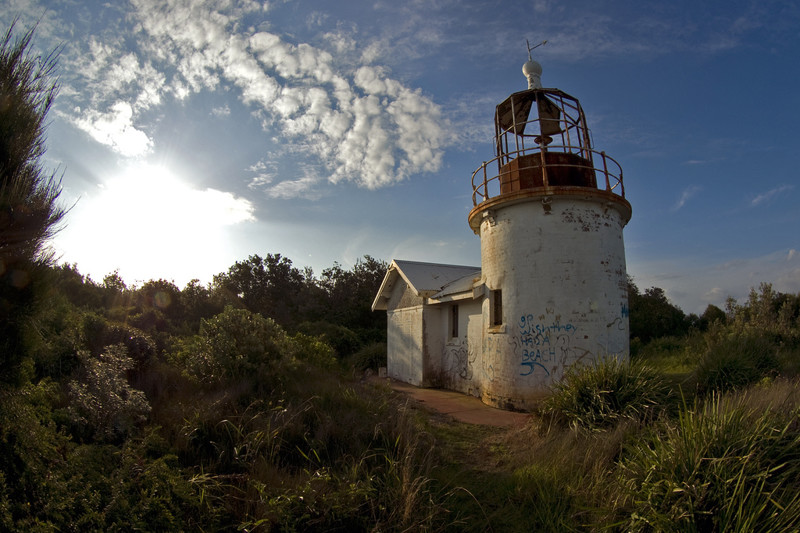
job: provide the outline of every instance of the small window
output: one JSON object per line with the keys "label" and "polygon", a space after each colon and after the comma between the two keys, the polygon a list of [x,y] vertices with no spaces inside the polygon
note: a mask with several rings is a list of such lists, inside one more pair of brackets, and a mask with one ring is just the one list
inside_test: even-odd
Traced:
{"label": "small window", "polygon": [[459,335],[459,330],[458,326],[459,318],[459,312],[458,305],[453,305],[451,309],[451,338],[457,338]]}
{"label": "small window", "polygon": [[491,302],[492,306],[491,321],[491,326],[499,326],[503,324],[502,299],[502,290],[493,290],[491,293]]}

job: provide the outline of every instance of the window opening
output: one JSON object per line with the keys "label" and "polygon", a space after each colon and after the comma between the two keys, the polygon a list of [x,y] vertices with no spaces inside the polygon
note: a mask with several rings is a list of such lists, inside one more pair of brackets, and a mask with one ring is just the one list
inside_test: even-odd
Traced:
{"label": "window opening", "polygon": [[502,299],[502,291],[498,289],[492,291],[492,307],[491,326],[498,326],[503,324]]}

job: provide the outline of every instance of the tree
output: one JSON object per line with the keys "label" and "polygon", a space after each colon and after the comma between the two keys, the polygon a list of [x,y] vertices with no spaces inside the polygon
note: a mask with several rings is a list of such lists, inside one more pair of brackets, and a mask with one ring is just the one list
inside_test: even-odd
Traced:
{"label": "tree", "polygon": [[718,322],[724,324],[726,320],[726,313],[721,309],[713,304],[709,304],[703,313],[699,318],[699,326],[702,331],[707,330],[713,323]]}
{"label": "tree", "polygon": [[58,50],[44,57],[35,55],[29,50],[35,29],[30,29],[17,39],[13,39],[14,22],[0,43],[0,351],[3,355],[1,376],[5,381],[16,374],[16,369],[23,355],[23,327],[33,311],[37,291],[52,257],[46,248],[47,241],[57,230],[66,211],[56,203],[60,193],[60,182],[54,174],[46,174],[41,159],[45,151],[46,116],[56,96],[58,85],[54,78]]}
{"label": "tree", "polygon": [[630,322],[630,335],[632,339],[638,337],[644,344],[655,338],[685,334],[689,328],[684,312],[669,301],[663,289],[656,287],[652,287],[640,293],[638,288],[630,278],[628,282]]}
{"label": "tree", "polygon": [[188,332],[196,333],[199,331],[200,323],[202,319],[211,317],[223,311],[224,306],[220,298],[215,298],[211,291],[197,279],[192,279],[184,288],[181,292],[181,301],[183,302],[184,312],[183,323]]}
{"label": "tree", "polygon": [[358,260],[351,271],[346,271],[337,263],[332,267],[323,271],[320,284],[327,292],[331,317],[330,321],[354,330],[373,330],[383,333],[386,327],[386,313],[372,313],[371,305],[388,268],[388,263],[366,255]]}
{"label": "tree", "polygon": [[259,313],[265,317],[271,318],[284,327],[289,327],[297,323],[300,303],[304,298],[303,290],[306,286],[302,272],[293,266],[291,260],[278,254],[267,254],[265,258],[253,254],[245,261],[236,262],[227,272],[215,276],[214,283],[217,289],[228,293],[229,298],[239,300],[249,311]]}

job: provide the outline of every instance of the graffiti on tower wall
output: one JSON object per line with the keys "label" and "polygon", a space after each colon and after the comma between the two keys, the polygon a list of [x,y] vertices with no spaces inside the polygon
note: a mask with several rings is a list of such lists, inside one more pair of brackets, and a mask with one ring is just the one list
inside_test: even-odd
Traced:
{"label": "graffiti on tower wall", "polygon": [[520,376],[537,375],[547,377],[561,369],[585,359],[594,357],[592,352],[580,346],[575,342],[579,327],[570,322],[563,323],[558,319],[547,321],[529,314],[520,316],[517,326],[521,348],[520,359],[521,363]]}

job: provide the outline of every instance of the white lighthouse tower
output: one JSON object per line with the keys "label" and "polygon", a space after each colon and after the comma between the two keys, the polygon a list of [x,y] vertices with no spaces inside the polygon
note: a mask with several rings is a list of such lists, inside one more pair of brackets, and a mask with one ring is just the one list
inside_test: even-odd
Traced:
{"label": "white lighthouse tower", "polygon": [[541,87],[541,66],[530,59],[523,67],[529,89],[513,94],[495,108],[495,156],[472,173],[473,206],[468,216],[470,227],[480,236],[481,266],[468,266],[393,259],[371,308],[387,312],[387,376],[418,386],[444,387],[480,397],[487,404],[509,409],[529,409],[575,364],[592,364],[607,358],[629,358],[629,325],[623,229],[631,217],[631,206],[625,198],[621,168],[614,159],[592,148],[585,116],[578,100],[558,89]]}
{"label": "white lighthouse tower", "polygon": [[481,283],[484,287],[483,318],[488,325],[483,336],[483,357],[492,360],[492,379],[486,381],[481,392],[484,402],[503,407],[525,407],[563,375],[566,369],[576,363],[589,364],[610,357],[624,359],[629,357],[629,332],[626,266],[622,229],[631,218],[631,206],[625,198],[621,167],[614,159],[592,147],[585,116],[578,100],[558,89],[541,87],[541,66],[530,59],[523,67],[529,88],[513,94],[497,106],[495,117],[495,157],[478,168],[472,176],[473,207],[468,216],[469,224],[481,241]]}

